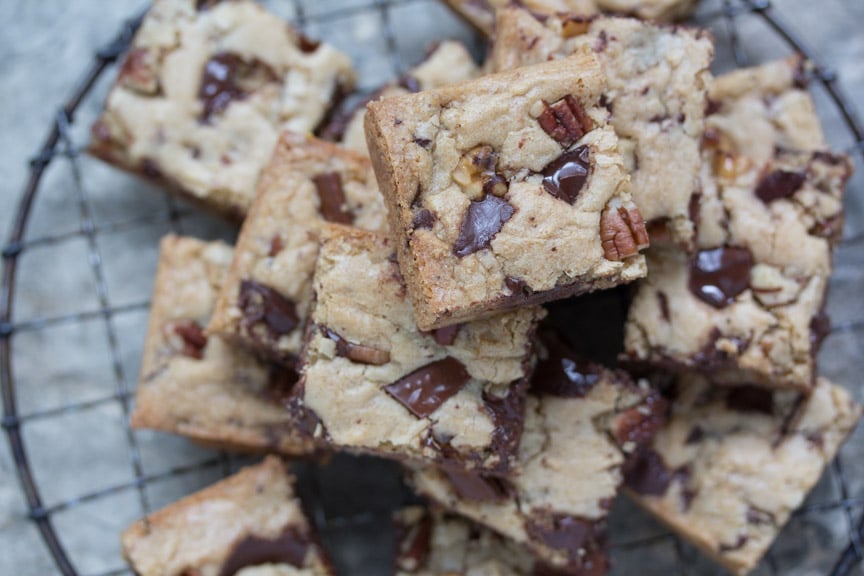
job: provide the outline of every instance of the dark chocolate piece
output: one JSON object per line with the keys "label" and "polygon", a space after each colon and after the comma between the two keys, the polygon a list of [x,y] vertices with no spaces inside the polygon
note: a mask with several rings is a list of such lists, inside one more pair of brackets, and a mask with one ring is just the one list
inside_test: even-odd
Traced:
{"label": "dark chocolate piece", "polygon": [[774,414],[774,394],[771,390],[754,386],[745,385],[732,387],[728,390],[725,401],[726,407],[731,410],[748,413],[759,413],[770,415]]}
{"label": "dark chocolate piece", "polygon": [[384,388],[386,392],[408,409],[414,415],[419,418],[427,417],[437,410],[445,401],[459,392],[470,380],[470,375],[464,365],[453,357],[446,357],[425,365],[419,368]]}
{"label": "dark chocolate piece", "polygon": [[790,197],[798,191],[805,181],[806,175],[800,172],[793,172],[782,170],[775,170],[762,178],[755,190],[756,196],[763,202],[767,204],[776,200]]}
{"label": "dark chocolate piece", "polygon": [[203,105],[201,120],[206,123],[212,116],[225,110],[233,101],[245,98],[253,82],[257,84],[275,80],[276,76],[272,69],[262,61],[255,59],[248,61],[244,60],[239,54],[230,52],[221,52],[210,58],[205,65],[199,89],[198,96]]}
{"label": "dark chocolate piece", "polygon": [[320,326],[321,333],[327,338],[336,343],[336,354],[349,359],[355,362],[373,365],[382,365],[390,362],[390,355],[389,351],[376,349],[377,348],[354,343],[347,340],[337,333],[326,326]]}
{"label": "dark chocolate piece", "polygon": [[500,501],[506,499],[512,491],[504,479],[486,476],[473,472],[442,469],[456,493],[463,499],[478,501]]}
{"label": "dark chocolate piece", "polygon": [[545,333],[543,339],[548,355],[538,363],[531,381],[531,389],[534,394],[567,397],[584,397],[600,380],[601,368],[597,365],[590,363],[579,358],[558,338]]}
{"label": "dark chocolate piece", "polygon": [[297,568],[303,567],[309,546],[308,538],[304,535],[300,534],[293,528],[288,528],[283,534],[273,539],[267,539],[254,536],[249,536],[236,543],[220,569],[220,576],[233,576],[244,568],[266,564],[289,564]]}
{"label": "dark chocolate piece", "polygon": [[566,149],[577,141],[586,133],[593,129],[593,123],[580,103],[570,94],[550,105],[544,100],[543,104],[544,108],[537,120],[543,130]]}
{"label": "dark chocolate piece", "polygon": [[429,553],[433,526],[432,518],[426,513],[417,524],[409,526],[399,523],[396,526],[397,543],[396,548],[397,554],[396,563],[399,568],[411,572],[422,566]]}
{"label": "dark chocolate piece", "polygon": [[600,576],[607,573],[608,560],[604,551],[605,545],[605,522],[601,520],[591,520],[563,514],[552,514],[532,519],[525,524],[531,538],[540,541],[550,548],[567,552],[570,563],[568,569],[581,576]]}
{"label": "dark chocolate piece", "polygon": [[320,210],[325,220],[336,223],[349,224],[353,224],[353,215],[348,209],[346,205],[346,199],[343,188],[340,174],[336,172],[329,172],[315,175],[312,179],[315,185],[320,202]]}
{"label": "dark chocolate piece", "polygon": [[655,392],[651,392],[643,402],[626,410],[615,416],[612,425],[612,430],[616,440],[621,447],[630,443],[641,445],[651,440],[667,420],[668,402]]}
{"label": "dark chocolate piece", "polygon": [[831,324],[830,317],[824,311],[820,311],[817,315],[813,316],[809,325],[810,335],[811,352],[815,357],[824,340],[830,332],[831,328]]}
{"label": "dark chocolate piece", "polygon": [[434,214],[429,209],[420,209],[415,215],[412,221],[412,229],[432,229],[433,226],[436,219]]}
{"label": "dark chocolate piece", "polygon": [[453,344],[463,324],[455,324],[453,325],[447,326],[429,331],[424,331],[422,334],[432,336],[436,343],[443,346],[448,346]]}
{"label": "dark chocolate piece", "polygon": [[534,294],[534,290],[522,279],[511,276],[507,276],[504,280],[505,285],[513,295],[520,295],[524,297],[528,297]]}
{"label": "dark chocolate piece", "polygon": [[689,445],[693,444],[697,444],[703,441],[706,435],[704,429],[700,426],[697,425],[692,428],[685,441],[685,444]]}
{"label": "dark chocolate piece", "polygon": [[505,200],[494,195],[488,194],[480,201],[472,201],[469,206],[461,225],[459,234],[454,244],[453,251],[456,256],[463,257],[489,247],[492,240],[514,213],[515,209]]}
{"label": "dark chocolate piece", "polygon": [[554,197],[565,201],[570,204],[574,204],[588,177],[590,165],[590,149],[586,146],[580,146],[572,150],[566,152],[545,167],[542,172],[543,176],[543,185],[546,191]]}
{"label": "dark chocolate piece", "polygon": [[238,304],[243,314],[241,325],[249,335],[256,339],[257,337],[253,329],[258,323],[263,323],[269,337],[274,340],[293,331],[299,325],[299,318],[297,314],[295,304],[273,288],[249,279],[241,281]]}
{"label": "dark chocolate piece", "polygon": [[654,449],[644,448],[637,451],[630,459],[625,462],[623,469],[624,480],[626,485],[637,493],[645,495],[653,495],[660,496],[665,494],[673,480],[686,474],[686,471],[671,471],[665,464],[661,456]]}
{"label": "dark chocolate piece", "polygon": [[[521,436],[525,407],[524,384],[511,385],[507,396],[500,398],[484,391],[483,398],[487,410],[491,416],[494,426],[492,437],[492,452],[503,456],[517,453],[519,440]],[[500,467],[506,469],[508,465],[506,457],[502,457]]]}
{"label": "dark chocolate piece", "polygon": [[752,505],[749,505],[746,515],[746,519],[749,524],[762,525],[776,525],[776,517],[772,512],[764,510]]}
{"label": "dark chocolate piece", "polygon": [[722,247],[700,251],[691,262],[690,266],[689,289],[697,297],[708,304],[716,308],[722,308],[732,303],[738,295],[748,288],[749,284],[750,271],[754,263],[752,255],[746,248],[734,247]]}

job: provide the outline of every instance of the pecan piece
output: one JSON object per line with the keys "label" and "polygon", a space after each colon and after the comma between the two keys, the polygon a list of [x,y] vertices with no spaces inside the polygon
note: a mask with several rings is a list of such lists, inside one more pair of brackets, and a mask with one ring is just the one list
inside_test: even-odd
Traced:
{"label": "pecan piece", "polygon": [[537,118],[538,122],[543,130],[565,148],[570,146],[577,141],[586,133],[593,129],[593,123],[580,103],[572,95],[568,95],[552,104],[543,101],[543,110]]}
{"label": "pecan piece", "polygon": [[636,254],[649,246],[649,239],[644,220],[638,208],[632,204],[626,205],[608,206],[601,215],[600,230],[601,241],[605,258],[609,260],[619,261]]}
{"label": "pecan piece", "polygon": [[462,189],[466,196],[473,200],[480,200],[486,194],[492,194],[498,196],[504,196],[508,190],[508,182],[502,175],[496,172],[498,157],[497,153],[488,145],[481,145],[470,151],[461,158],[452,174],[452,178]]}
{"label": "pecan piece", "polygon": [[169,344],[173,348],[183,355],[197,359],[202,359],[204,350],[207,344],[207,339],[202,327],[197,321],[189,319],[184,319],[168,322],[163,329]]}

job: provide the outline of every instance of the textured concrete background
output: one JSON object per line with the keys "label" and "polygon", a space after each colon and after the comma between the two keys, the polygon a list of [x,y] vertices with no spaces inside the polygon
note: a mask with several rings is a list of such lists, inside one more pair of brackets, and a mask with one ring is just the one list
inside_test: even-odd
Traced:
{"label": "textured concrete background", "polygon": [[[113,37],[123,19],[145,7],[141,0],[0,0],[0,175],[0,244],[7,238],[29,160],[38,147],[60,102],[66,97],[95,49]],[[113,324],[118,338],[118,366],[112,364],[101,318],[15,335],[15,373],[21,413],[38,414],[72,403],[104,398],[124,385],[133,386],[147,312],[136,310],[117,316]],[[49,505],[131,480],[121,408],[115,403],[104,403],[84,411],[31,419],[23,428],[36,478]],[[87,158],[81,160],[81,173],[91,197],[95,223],[103,229],[97,242],[112,305],[139,304],[148,299],[159,237],[170,228],[162,224],[115,230],[112,223],[165,210],[165,199],[138,182]],[[88,264],[86,241],[80,238],[28,249],[21,263],[15,312],[15,322],[98,308],[94,276]],[[774,5],[840,75],[847,95],[864,107],[864,90],[864,3],[860,0],[777,0]],[[135,491],[120,491],[116,495],[58,513],[55,522],[67,549],[83,573],[97,573],[119,567],[116,533],[140,513]],[[36,531],[26,519],[26,509],[5,439],[0,442],[0,574],[27,576],[52,574],[56,571]],[[815,575],[824,573],[844,546],[848,517],[832,508],[823,514],[796,518],[772,552],[782,574]],[[310,34],[326,37],[354,55],[365,88],[377,85],[392,73],[389,61],[375,56],[385,49],[377,16],[357,15],[327,26],[310,25]],[[73,174],[66,164],[48,170],[26,234],[29,240],[76,231],[80,226]],[[421,3],[392,10],[401,58],[407,63],[417,59],[428,42],[438,37],[470,38],[470,32],[437,5]],[[864,320],[860,295],[864,280],[858,245],[841,250],[829,311],[841,322]],[[822,361],[824,372],[855,389],[860,401],[863,363],[860,337],[841,332],[828,339]],[[153,434],[137,433],[145,472],[153,474],[212,455],[180,440]],[[674,550],[670,540],[662,539],[638,556],[623,549],[617,553],[618,573],[664,574]],[[786,54],[781,43],[760,23],[752,18],[741,23],[745,50],[754,62]],[[152,504],[157,507],[219,476],[218,468],[161,482],[147,489]],[[864,433],[859,432],[840,460],[851,480],[845,488],[852,497],[864,496]],[[626,529],[629,537],[662,532],[655,523],[625,505],[613,517],[613,528]],[[94,116],[107,86],[106,77],[83,107],[74,129],[77,145],[86,142],[86,126]],[[864,231],[864,186],[859,172],[850,199],[850,235]],[[851,141],[823,94],[815,92],[833,143],[840,148]],[[204,216],[184,220],[184,231],[206,237],[230,237],[232,231]],[[811,498],[812,503],[835,501],[844,488],[829,474]],[[307,14],[360,4],[361,0],[305,1]],[[691,574],[719,574],[690,548],[683,550]],[[293,15],[290,2],[269,2],[288,18]],[[729,53],[718,50],[718,69],[729,67]],[[722,26],[715,30],[720,45],[727,42]]]}

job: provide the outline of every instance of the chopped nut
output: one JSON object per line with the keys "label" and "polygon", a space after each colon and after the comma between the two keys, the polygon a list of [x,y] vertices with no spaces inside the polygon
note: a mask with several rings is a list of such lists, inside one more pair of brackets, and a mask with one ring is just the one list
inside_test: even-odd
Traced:
{"label": "chopped nut", "polygon": [[594,18],[578,15],[569,15],[562,23],[562,38],[570,38],[587,33]]}
{"label": "chopped nut", "polygon": [[577,141],[586,133],[593,129],[593,123],[580,103],[572,95],[568,95],[550,105],[544,101],[544,109],[537,118],[538,122],[543,130],[565,148],[567,148]]}
{"label": "chopped nut", "polygon": [[508,192],[508,182],[504,177],[496,172],[498,156],[490,146],[484,145],[474,149],[462,157],[452,175],[453,180],[460,186],[467,197],[473,201],[478,201],[488,194],[503,196]]}
{"label": "chopped nut", "polygon": [[644,220],[637,207],[632,203],[628,205],[608,206],[601,216],[600,230],[601,242],[605,258],[609,260],[619,261],[637,254],[641,250],[648,247],[649,239]]}
{"label": "chopped nut", "polygon": [[713,170],[715,174],[719,179],[730,180],[734,180],[741,174],[750,169],[752,165],[751,161],[746,157],[719,150],[715,152],[713,162]]}
{"label": "chopped nut", "polygon": [[207,339],[201,326],[196,320],[185,319],[168,322],[163,328],[163,332],[170,347],[183,355],[197,359],[201,359],[207,343]]}

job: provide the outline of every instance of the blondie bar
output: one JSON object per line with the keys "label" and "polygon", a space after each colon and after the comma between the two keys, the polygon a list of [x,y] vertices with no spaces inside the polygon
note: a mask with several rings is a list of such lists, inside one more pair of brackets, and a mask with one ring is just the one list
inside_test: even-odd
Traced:
{"label": "blondie bar", "polygon": [[716,387],[699,375],[682,375],[674,385],[676,393],[669,422],[658,432],[650,446],[641,450],[625,469],[625,484],[634,500],[736,574],[744,575],[754,568],[796,508],[800,506],[861,416],[862,410],[843,389],[820,378],[809,396],[790,391],[775,391],[752,387]]}
{"label": "blondie bar", "polygon": [[294,495],[294,480],[283,462],[272,456],[257,465],[248,467],[232,476],[166,507],[131,526],[121,535],[123,554],[135,574],[141,576],[207,576],[251,574],[266,576],[328,576],[334,573],[298,500]]}
{"label": "blondie bar", "polygon": [[144,177],[207,207],[234,218],[243,218],[253,199],[256,182],[282,130],[313,131],[330,107],[354,86],[354,74],[349,57],[329,46],[307,38],[251,0],[199,2],[192,0],[156,0],[144,19],[121,68],[117,81],[109,94],[102,114],[93,127],[89,151],[103,160]]}
{"label": "blondie bar", "polygon": [[314,305],[307,328],[301,385],[304,406],[321,421],[315,434],[342,448],[402,459],[436,462],[454,469],[478,469],[504,474],[514,465],[521,432],[528,375],[532,367],[532,334],[544,311],[538,307],[529,307],[480,321],[422,333],[416,326],[409,298],[395,258],[393,242],[386,236],[344,226],[325,226],[314,279]]}
{"label": "blondie bar", "polygon": [[618,150],[618,139],[607,123],[608,111],[599,102],[605,88],[605,76],[596,57],[586,51],[574,57],[482,77],[454,86],[370,102],[366,117],[367,141],[378,181],[387,204],[391,231],[396,236],[399,262],[411,296],[418,327],[428,330],[480,318],[492,313],[629,282],[646,274],[644,257],[638,253],[649,244],[644,222],[628,191],[629,178]]}
{"label": "blondie bar", "polygon": [[301,347],[303,328],[312,296],[312,278],[318,247],[318,231],[322,222],[338,222],[378,231],[386,230],[386,215],[369,160],[334,144],[305,136],[284,132],[259,184],[259,194],[241,231],[231,268],[222,290],[208,331],[289,367],[295,363]]}
{"label": "blondie bar", "polygon": [[234,349],[215,336],[205,336],[203,329],[209,319],[232,257],[232,249],[224,244],[174,236],[163,238],[135,406],[131,421],[133,427],[159,430],[179,434],[205,444],[247,451],[273,451],[296,455],[311,453],[313,448],[310,434],[304,432],[304,424],[293,397],[293,386],[298,377],[286,369],[269,368],[244,351]]}

